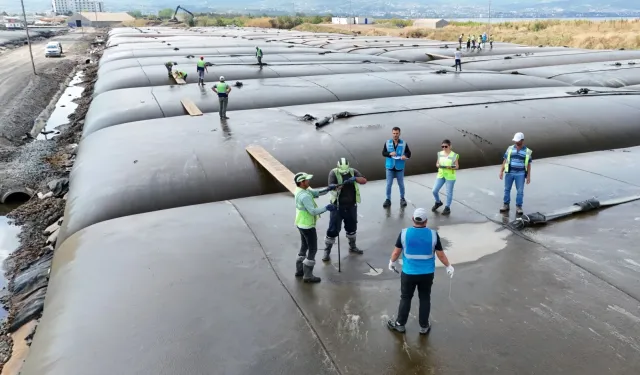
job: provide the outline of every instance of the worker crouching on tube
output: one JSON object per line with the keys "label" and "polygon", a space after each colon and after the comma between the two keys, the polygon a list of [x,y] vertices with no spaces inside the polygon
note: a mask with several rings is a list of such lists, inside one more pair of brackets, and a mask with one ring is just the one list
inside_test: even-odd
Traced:
{"label": "worker crouching on tube", "polygon": [[389,270],[397,272],[398,265],[397,261],[401,253],[403,259],[401,278],[401,298],[396,320],[388,320],[387,325],[389,329],[402,333],[406,332],[405,325],[409,316],[412,299],[417,286],[420,303],[419,314],[420,334],[427,334],[431,328],[429,318],[431,305],[430,300],[431,292],[435,271],[435,255],[446,267],[446,273],[453,278],[454,269],[443,250],[439,235],[436,231],[427,227],[427,210],[418,207],[413,214],[413,227],[403,229],[397,239],[389,264]]}
{"label": "worker crouching on tube", "polygon": [[168,72],[168,76],[171,77],[172,77],[172,69],[174,64],[172,63],[174,62],[167,62],[164,64]]}
{"label": "worker crouching on tube", "polygon": [[446,205],[442,213],[444,215],[449,215],[453,197],[453,191],[456,180],[456,170],[459,169],[459,155],[451,150],[451,143],[449,139],[443,140],[441,145],[442,151],[438,152],[436,166],[438,168],[438,172],[435,184],[433,188],[433,195],[435,199],[435,203],[431,210],[434,212],[443,205],[439,197],[439,192],[445,184],[447,197]]}
{"label": "worker crouching on tube", "polygon": [[315,226],[319,215],[327,211],[334,211],[338,208],[332,204],[322,207],[318,207],[315,201],[316,198],[329,192],[336,189],[336,184],[321,190],[315,190],[310,188],[310,180],[314,176],[303,172],[299,172],[293,177],[297,187],[295,191],[295,201],[296,211],[295,224],[300,233],[301,241],[301,247],[296,262],[296,277],[303,277],[303,281],[307,283],[319,283],[321,279],[313,275],[313,269],[315,265],[315,257],[317,250],[317,234]]}
{"label": "worker crouching on tube", "polygon": [[367,183],[366,179],[356,168],[351,168],[346,158],[341,158],[337,164],[337,168],[332,169],[329,173],[328,180],[328,186],[338,186],[336,190],[332,191],[330,195],[330,203],[338,206],[337,210],[330,213],[330,221],[325,240],[325,245],[323,261],[329,261],[332,247],[335,243],[336,239],[339,235],[343,221],[349,245],[349,251],[353,253],[364,254],[356,245],[357,217],[357,206],[361,201],[359,186]]}

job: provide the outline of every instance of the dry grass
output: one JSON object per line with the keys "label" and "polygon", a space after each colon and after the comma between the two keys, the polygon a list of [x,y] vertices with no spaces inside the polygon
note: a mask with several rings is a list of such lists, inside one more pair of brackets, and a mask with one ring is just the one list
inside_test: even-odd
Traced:
{"label": "dry grass", "polygon": [[270,22],[272,18],[266,17],[261,17],[263,18],[258,18],[250,19],[245,22],[244,26],[249,27],[267,28],[271,28],[272,26]]}
{"label": "dry grass", "polygon": [[[565,46],[577,48],[600,49],[640,49],[640,20],[582,21],[544,20],[540,21],[506,22],[491,25],[490,32],[497,41],[528,45]],[[386,28],[379,25],[314,25],[302,24],[295,29],[316,32],[335,32],[348,33],[350,28],[352,32],[357,32],[361,35],[374,36],[394,36],[451,41],[456,41],[459,35],[480,34],[484,32],[489,32],[488,25],[452,25],[436,30],[411,27],[399,28],[385,24]]]}

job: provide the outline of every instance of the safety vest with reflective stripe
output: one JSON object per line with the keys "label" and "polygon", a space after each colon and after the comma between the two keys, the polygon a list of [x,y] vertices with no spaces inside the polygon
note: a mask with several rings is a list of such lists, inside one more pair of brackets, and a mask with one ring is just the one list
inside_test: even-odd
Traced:
{"label": "safety vest with reflective stripe", "polygon": [[[390,153],[396,151],[396,157],[400,157],[404,155],[405,143],[404,141],[400,139],[395,150],[394,147],[393,139],[389,139],[386,144],[387,150]],[[392,157],[387,157],[385,164],[386,169],[393,169],[395,168],[399,170],[403,170],[405,165],[405,161],[400,159],[395,159]]]}
{"label": "safety vest with reflective stripe", "polygon": [[[514,147],[513,145],[508,147],[507,152],[507,157],[506,162],[504,168],[504,172],[507,173],[509,172],[511,157]],[[527,169],[533,150],[527,147],[526,152],[526,154],[524,164],[525,171],[527,171]]]}
{"label": "safety vest with reflective stripe", "polygon": [[198,60],[197,63],[197,67],[200,68],[204,68],[206,64],[204,60]]}
{"label": "safety vest with reflective stripe", "polygon": [[437,232],[427,227],[418,228],[414,227],[402,229],[401,236],[401,241],[403,249],[403,272],[407,274],[429,274],[435,272],[435,247],[437,243]]}
{"label": "safety vest with reflective stripe", "polygon": [[301,200],[307,195],[311,197],[314,207],[317,207],[313,194],[306,190],[298,187],[295,191],[295,200],[296,210],[295,225],[300,228],[305,229],[314,228],[317,220],[317,216],[311,215],[305,208]]}
{"label": "safety vest with reflective stripe", "polygon": [[[338,168],[335,168],[332,170],[336,176],[338,184],[342,184],[343,180],[342,176],[338,170]],[[359,188],[359,184],[356,182],[354,182],[356,195],[356,203],[360,203],[361,201]],[[330,203],[334,204],[336,201],[338,196],[337,191],[334,190],[330,192]],[[350,174],[352,178],[354,176],[354,172],[353,168],[349,168],[349,174]]]}
{"label": "safety vest with reflective stripe", "polygon": [[[459,155],[452,151],[450,153],[447,157],[443,151],[437,153],[439,165],[442,167],[447,167],[454,166],[455,162]],[[451,169],[439,168],[437,178],[444,178],[447,180],[456,180],[456,171]]]}
{"label": "safety vest with reflective stripe", "polygon": [[259,47],[256,52],[256,56],[258,57],[262,57],[263,55],[263,53],[261,49]]}

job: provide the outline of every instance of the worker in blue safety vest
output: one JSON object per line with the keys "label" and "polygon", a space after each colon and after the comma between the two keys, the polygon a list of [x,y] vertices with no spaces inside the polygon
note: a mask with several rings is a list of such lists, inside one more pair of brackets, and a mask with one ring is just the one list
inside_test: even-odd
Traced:
{"label": "worker in blue safety vest", "polygon": [[499,175],[499,179],[504,180],[504,203],[500,211],[504,213],[510,210],[510,199],[512,186],[515,182],[517,192],[516,199],[516,214],[520,216],[523,212],[522,209],[523,201],[524,185],[530,183],[531,177],[532,150],[524,145],[524,134],[519,132],[514,135],[513,141],[515,144],[508,147],[504,155]]}
{"label": "worker in blue safety vest", "polygon": [[440,238],[437,231],[427,228],[427,211],[423,208],[417,208],[412,215],[413,227],[403,229],[397,239],[389,264],[389,270],[397,272],[398,264],[398,259],[402,253],[401,294],[401,299],[396,320],[388,320],[387,325],[389,329],[404,333],[410,311],[412,299],[417,286],[420,303],[419,316],[420,334],[427,334],[431,328],[429,319],[431,304],[430,299],[435,270],[435,255],[446,268],[446,273],[453,278],[454,270],[443,250]]}
{"label": "worker in blue safety vest", "polygon": [[203,56],[201,56],[199,61],[198,59],[197,64],[197,71],[199,79],[198,81],[198,85],[200,86],[204,86],[204,75],[206,71],[208,74],[206,63]]}
{"label": "worker in blue safety vest", "polygon": [[404,171],[405,165],[405,161],[411,157],[411,152],[408,145],[404,140],[400,139],[400,135],[401,131],[399,127],[393,127],[392,132],[392,138],[386,141],[383,147],[382,156],[386,158],[385,166],[386,170],[386,199],[383,204],[383,208],[389,208],[391,204],[391,190],[394,178],[396,179],[399,187],[400,197],[400,203],[401,207],[405,207],[407,203],[405,199]]}
{"label": "worker in blue safety vest", "polygon": [[212,87],[212,90],[218,95],[219,103],[219,114],[221,119],[230,119],[226,115],[227,106],[228,102],[228,96],[232,88],[225,82],[225,77],[220,75],[219,82]]}

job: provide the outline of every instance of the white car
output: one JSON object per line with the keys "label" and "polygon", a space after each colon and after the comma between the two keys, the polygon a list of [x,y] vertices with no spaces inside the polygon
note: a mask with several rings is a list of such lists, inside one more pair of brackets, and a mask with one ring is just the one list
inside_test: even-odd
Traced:
{"label": "white car", "polygon": [[46,45],[45,50],[45,57],[56,56],[61,57],[63,52],[62,47],[60,42],[50,42]]}

